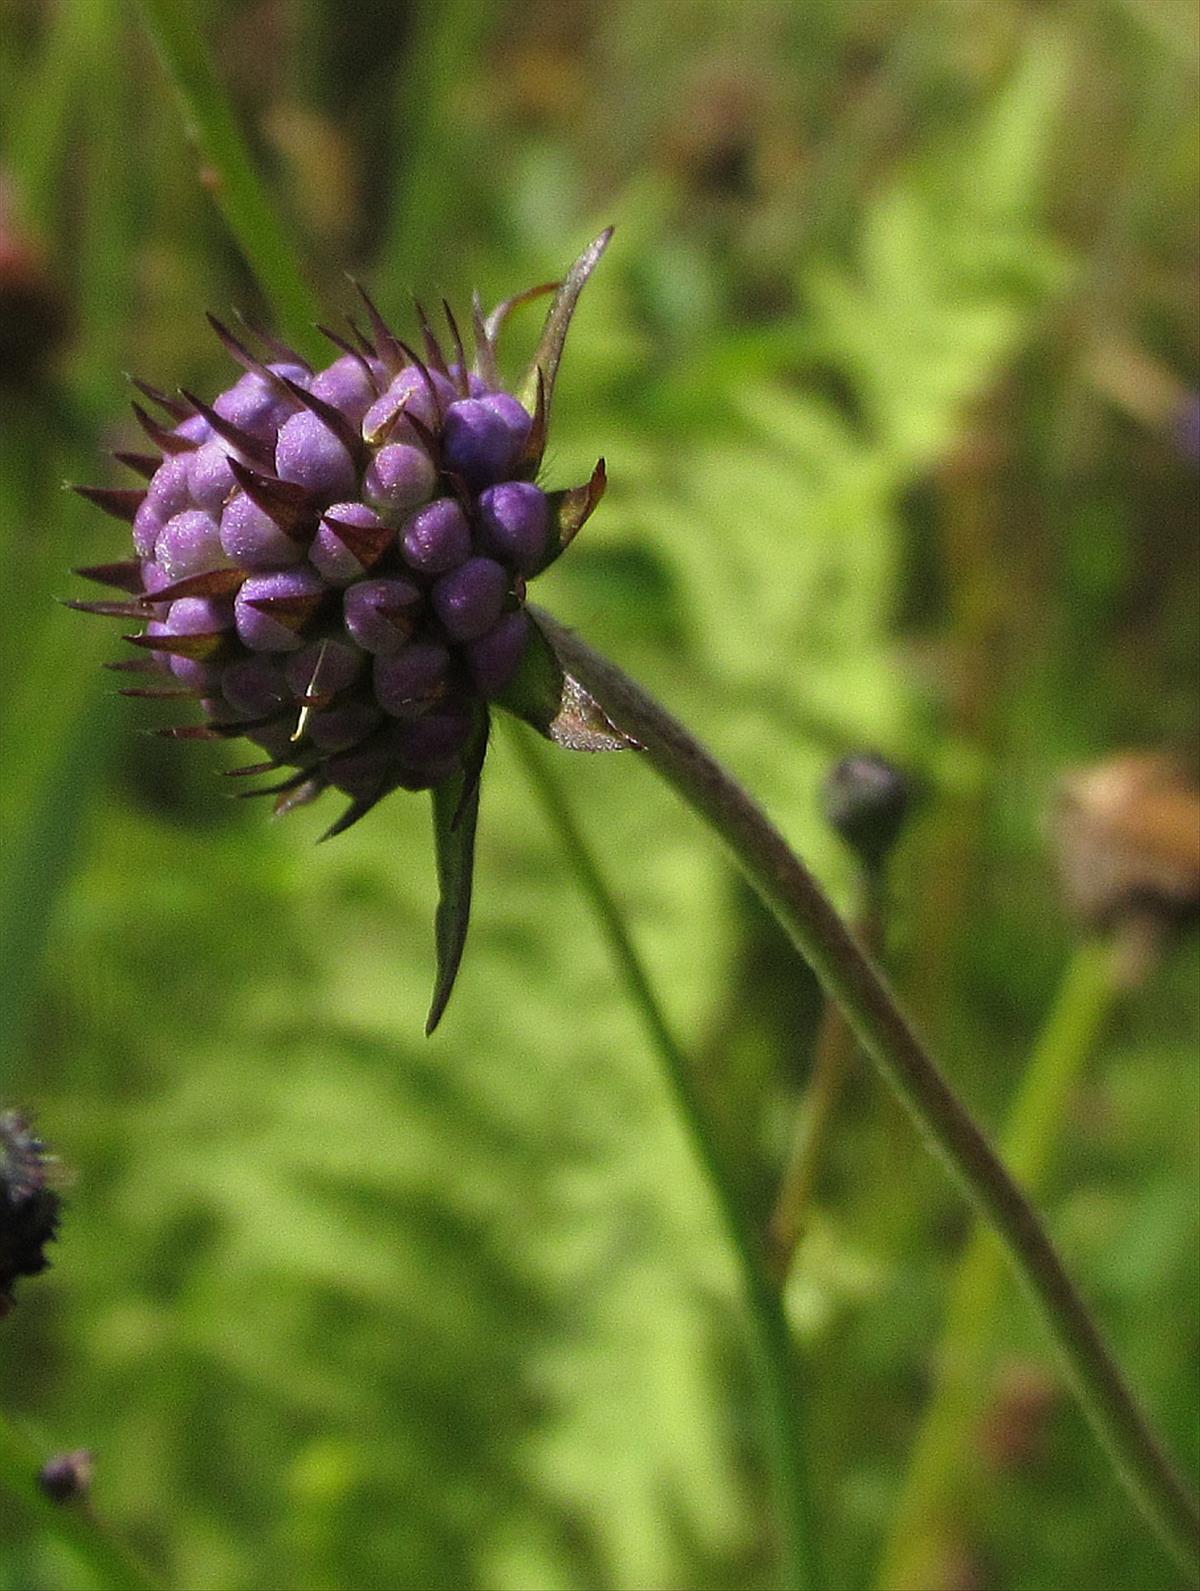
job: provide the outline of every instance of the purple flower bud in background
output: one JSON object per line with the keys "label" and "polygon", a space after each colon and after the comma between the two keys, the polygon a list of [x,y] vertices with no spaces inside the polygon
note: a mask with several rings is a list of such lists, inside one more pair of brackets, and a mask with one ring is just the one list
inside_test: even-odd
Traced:
{"label": "purple flower bud in background", "polygon": [[91,1490],[94,1463],[92,1453],[85,1448],[56,1455],[46,1461],[38,1472],[37,1479],[39,1488],[53,1503],[64,1504],[86,1500]]}
{"label": "purple flower bud in background", "polygon": [[549,510],[545,495],[536,485],[523,482],[506,482],[483,491],[480,498],[480,513],[485,548],[498,559],[522,573],[530,573],[538,566],[545,552],[549,521]]}
{"label": "purple flower bud in background", "polygon": [[437,581],[432,590],[432,605],[447,634],[455,641],[468,641],[482,635],[500,616],[509,588],[508,572],[491,558],[474,557]]}
{"label": "purple flower bud in background", "polygon": [[885,758],[873,752],[863,752],[844,759],[832,769],[822,785],[822,803],[826,820],[858,856],[864,867],[873,872],[882,867],[898,838],[911,804],[911,786],[903,773]]}
{"label": "purple flower bud in background", "polygon": [[12,1287],[20,1277],[37,1275],[48,1267],[45,1246],[56,1236],[60,1211],[60,1199],[51,1182],[52,1161],[40,1139],[33,1132],[27,1118],[15,1110],[0,1111],[0,1319],[13,1307]]}
{"label": "purple flower bud in background", "polygon": [[405,561],[415,570],[428,574],[444,573],[460,564],[469,556],[471,549],[470,529],[461,506],[453,497],[440,498],[415,512],[402,526],[400,531],[401,545]]}

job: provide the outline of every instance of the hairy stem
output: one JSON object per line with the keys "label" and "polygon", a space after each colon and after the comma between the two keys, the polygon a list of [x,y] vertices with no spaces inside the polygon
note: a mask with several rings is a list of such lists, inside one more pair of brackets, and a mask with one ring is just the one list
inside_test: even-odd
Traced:
{"label": "hairy stem", "polygon": [[782,1583],[788,1590],[821,1591],[822,1581],[817,1566],[802,1421],[804,1401],[797,1364],[778,1289],[767,1279],[762,1248],[739,1198],[688,1059],[672,1033],[614,899],[546,757],[529,733],[515,727],[510,739],[584,895],[590,903],[640,1021],[663,1066],[664,1074],[715,1202],[740,1271],[751,1327],[774,1484],[781,1541]]}
{"label": "hairy stem", "polygon": [[1010,1263],[1039,1307],[1080,1403],[1121,1479],[1164,1544],[1192,1574],[1200,1551],[1200,1515],[1150,1428],[1032,1206],[914,1034],[880,974],[837,915],[815,879],[753,800],[678,721],[616,666],[539,609],[537,619],[566,669],[591,693],[615,725],[639,744],[651,766],[721,837],[748,878],[830,994],[842,1008],[861,1045],[1003,1244]]}

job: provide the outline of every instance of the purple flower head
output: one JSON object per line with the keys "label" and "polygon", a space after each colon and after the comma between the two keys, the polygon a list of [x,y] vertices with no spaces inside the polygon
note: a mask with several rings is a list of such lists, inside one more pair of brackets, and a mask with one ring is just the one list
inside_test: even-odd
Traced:
{"label": "purple flower head", "polygon": [[423,314],[413,344],[400,341],[365,294],[366,328],[331,335],[335,356],[317,370],[269,337],[257,352],[216,321],[213,329],[243,372],[210,403],[186,393],[176,398],[143,383],[136,419],[162,455],[120,454],[146,481],[136,489],[86,488],[83,495],[132,526],[132,556],[79,573],[117,588],[122,600],[78,605],[131,621],[138,657],[125,666],[169,675],[161,692],[134,687],[134,695],[194,696],[207,725],[183,725],[175,734],[227,738],[242,730],[258,749],[247,772],[264,771],[278,811],[291,809],[332,786],[352,802],[330,832],[339,832],[392,789],[441,789],[458,779],[473,802],[494,704],[517,711],[523,660],[541,635],[525,609],[525,583],[561,552],[594,507],[604,483],[602,466],[585,486],[547,493],[535,480],[544,452],[550,403],[564,337],[580,291],[608,240],[606,233],[577,261],[557,290],[531,365],[510,392],[499,377],[496,339],[518,297],[487,315],[475,305],[473,361],[449,309],[444,343]]}
{"label": "purple flower head", "polygon": [[44,1247],[56,1236],[60,1210],[60,1198],[53,1186],[52,1161],[25,1117],[15,1110],[0,1111],[0,1318],[13,1306],[12,1288],[20,1277],[37,1275],[49,1266]]}

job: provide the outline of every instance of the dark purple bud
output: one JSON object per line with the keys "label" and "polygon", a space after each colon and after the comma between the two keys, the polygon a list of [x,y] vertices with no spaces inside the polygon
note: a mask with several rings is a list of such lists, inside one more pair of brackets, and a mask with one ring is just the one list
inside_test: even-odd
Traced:
{"label": "dark purple bud", "polygon": [[304,550],[261,508],[244,493],[238,492],[223,510],[219,528],[220,542],[225,555],[240,566],[253,569],[296,563],[304,557]]}
{"label": "dark purple bud", "polygon": [[[317,573],[305,564],[297,567],[249,576],[235,599],[235,620],[239,636],[246,647],[254,651],[294,651],[304,645],[304,638],[297,632],[307,615],[313,612],[327,589]],[[275,604],[275,611],[257,604]]]}
{"label": "dark purple bud", "polygon": [[434,574],[447,572],[464,562],[471,552],[470,530],[463,510],[455,498],[443,497],[420,509],[405,522],[400,531],[403,556],[410,566],[424,573]]}
{"label": "dark purple bud", "polygon": [[368,409],[376,401],[376,392],[369,372],[363,360],[347,355],[336,360],[309,382],[308,389],[313,395],[341,411],[355,426],[359,425]]}
{"label": "dark purple bud", "polygon": [[441,413],[455,401],[456,393],[452,383],[436,371],[428,371],[428,378],[414,366],[408,366],[399,372],[386,391],[367,411],[362,421],[362,434],[368,443],[374,444],[391,435],[399,439],[403,436],[403,415],[411,415],[429,430],[437,429]]}
{"label": "dark purple bud", "polygon": [[911,794],[909,782],[895,766],[877,753],[861,753],[846,758],[835,766],[822,785],[822,803],[826,820],[856,853],[866,868],[875,871],[883,865],[899,834],[909,809]]}
{"label": "dark purple bud", "polygon": [[[384,529],[378,514],[363,503],[349,502],[332,504],[322,519],[309,550],[309,558],[325,579],[335,585],[345,585],[360,578],[364,571],[381,555],[393,533],[388,529],[385,535],[376,534]],[[360,538],[348,534],[348,526],[368,533]]]}
{"label": "dark purple bud", "polygon": [[405,645],[412,631],[421,594],[415,586],[401,579],[362,580],[346,589],[343,610],[346,629],[358,645],[368,652],[384,655],[396,652]]}
{"label": "dark purple bud", "polygon": [[548,504],[544,493],[534,484],[522,482],[506,482],[485,490],[478,501],[486,549],[501,561],[522,572],[529,573],[538,567],[545,553],[548,528]]}
{"label": "dark purple bud", "polygon": [[39,1488],[53,1502],[63,1504],[84,1500],[90,1494],[93,1472],[93,1456],[87,1449],[79,1449],[72,1452],[55,1455],[46,1461],[38,1472],[37,1479]]}
{"label": "dark purple bud", "polygon": [[385,711],[396,717],[409,718],[419,715],[428,703],[442,693],[450,660],[448,649],[434,643],[414,642],[395,654],[377,657],[374,668],[375,696]]}
{"label": "dark purple bud", "polygon": [[227,447],[219,441],[205,443],[195,452],[186,456],[188,488],[191,504],[218,518],[227,500],[236,488],[236,482],[230,468]]}
{"label": "dark purple bud", "polygon": [[517,452],[510,426],[493,405],[493,400],[468,398],[452,404],[447,411],[442,436],[442,460],[445,468],[460,476],[470,487],[477,489],[503,478],[508,472]]}
{"label": "dark purple bud", "polygon": [[287,658],[284,668],[288,684],[297,700],[310,695],[319,701],[349,687],[359,675],[365,662],[363,654],[358,648],[342,641],[327,638],[309,644]]}
{"label": "dark purple bud", "polygon": [[155,560],[161,569],[174,581],[220,566],[225,560],[218,523],[210,514],[194,509],[179,514],[167,522],[156,541]]}
{"label": "dark purple bud", "polygon": [[467,644],[465,649],[468,668],[474,683],[483,696],[493,698],[500,695],[511,681],[517,670],[529,632],[528,615],[522,610],[504,614],[493,628],[477,639]]}
{"label": "dark purple bud", "polygon": [[312,713],[307,720],[306,731],[313,743],[322,750],[328,752],[344,751],[360,742],[382,722],[383,716],[378,708],[363,702],[346,702]]}
{"label": "dark purple bud", "polygon": [[393,518],[427,501],[435,490],[437,477],[433,463],[424,449],[402,442],[388,444],[379,449],[366,470],[363,486],[364,496],[383,513]]}
{"label": "dark purple bud", "polygon": [[309,411],[303,410],[285,421],[279,432],[275,452],[275,467],[280,479],[298,484],[327,500],[349,497],[356,485],[355,464],[345,447],[320,419]]}
{"label": "dark purple bud", "polygon": [[27,1119],[17,1111],[0,1111],[0,1318],[13,1306],[12,1289],[18,1277],[38,1275],[50,1264],[43,1250],[56,1234],[60,1208],[60,1197],[51,1185],[50,1160],[40,1139],[34,1134]]}
{"label": "dark purple bud", "polygon": [[293,696],[283,670],[263,657],[254,656],[243,658],[226,666],[222,672],[220,683],[222,694],[236,714],[251,718],[263,717],[291,704]]}
{"label": "dark purple bud", "polygon": [[332,756],[325,766],[325,774],[332,784],[353,797],[367,799],[375,797],[394,785],[395,751],[391,736],[385,732],[376,734],[352,749]]}
{"label": "dark purple bud", "polygon": [[437,581],[432,589],[431,598],[434,609],[449,636],[456,641],[471,640],[483,635],[499,618],[509,590],[509,574],[500,564],[489,558],[473,557]]}
{"label": "dark purple bud", "polygon": [[519,453],[527,438],[532,424],[531,416],[516,398],[505,392],[491,392],[481,399],[485,406],[501,420],[510,435],[514,454]]}

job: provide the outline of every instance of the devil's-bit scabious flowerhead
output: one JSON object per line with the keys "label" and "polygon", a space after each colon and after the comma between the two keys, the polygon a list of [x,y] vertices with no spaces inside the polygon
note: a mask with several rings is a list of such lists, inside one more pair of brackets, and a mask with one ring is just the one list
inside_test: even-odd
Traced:
{"label": "devil's-bit scabious flowerhead", "polygon": [[133,558],[78,572],[126,591],[130,601],[76,605],[144,624],[126,639],[148,656],[115,665],[125,671],[170,674],[164,689],[134,686],[126,694],[195,699],[206,722],[167,731],[185,738],[247,737],[268,756],[252,771],[286,776],[271,789],[283,810],[332,786],[352,797],[342,828],[392,789],[436,786],[469,760],[485,708],[512,683],[529,637],[525,583],[548,565],[594,506],[605,484],[602,462],[585,488],[549,493],[539,483],[551,390],[570,311],[608,236],[587,250],[559,291],[531,371],[515,394],[502,387],[496,366],[495,339],[515,299],[485,318],[475,305],[473,368],[447,306],[448,352],[422,313],[422,353],[398,339],[364,295],[371,333],[329,334],[339,356],[319,371],[269,337],[261,357],[216,321],[213,328],[244,373],[211,403],[138,386],[166,418],[160,422],[135,403],[135,414],[159,453],[117,455],[147,480],[136,490],[83,489],[85,496],[132,523]]}
{"label": "devil's-bit scabious flowerhead", "polygon": [[[534,692],[546,702],[546,649],[525,608],[526,582],[551,564],[591,513],[605,485],[603,460],[583,487],[552,492],[539,482],[555,375],[574,304],[609,239],[605,232],[580,256],[564,280],[520,295],[486,316],[474,302],[472,365],[449,306],[445,347],[420,309],[421,353],[399,339],[363,293],[370,329],[326,334],[338,356],[317,371],[286,346],[260,334],[258,353],[213,319],[214,330],[243,373],[211,403],[136,383],[162,420],[135,402],[134,415],[158,451],[116,455],[146,482],[136,489],[79,488],[91,501],[132,524],[132,557],[77,572],[126,593],[127,600],[71,604],[139,624],[125,639],[142,654],[113,668],[171,678],[126,688],[127,695],[195,700],[204,720],[163,732],[186,739],[247,737],[264,755],[237,773],[268,776],[277,811],[288,810],[333,787],[351,800],[329,832],[339,832],[395,788],[445,790],[459,778],[453,823],[459,828],[483,763],[490,703],[510,697],[533,649],[541,666]],[[499,379],[495,341],[510,310],[542,292],[555,293],[532,365],[512,392]],[[548,734],[554,716],[540,708],[523,712]]]}
{"label": "devil's-bit scabious flowerhead", "polygon": [[20,1112],[9,1110],[0,1113],[0,1318],[13,1307],[12,1289],[19,1277],[37,1275],[49,1265],[44,1249],[56,1234],[61,1201],[51,1182],[53,1163],[40,1139],[35,1136],[27,1119]]}

